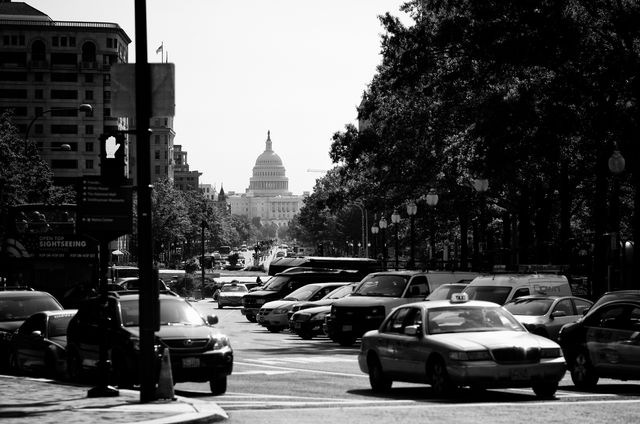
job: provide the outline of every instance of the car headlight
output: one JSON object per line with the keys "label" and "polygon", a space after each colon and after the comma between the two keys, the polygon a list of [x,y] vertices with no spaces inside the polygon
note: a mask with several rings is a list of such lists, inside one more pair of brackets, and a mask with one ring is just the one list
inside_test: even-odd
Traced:
{"label": "car headlight", "polygon": [[383,307],[374,307],[369,310],[369,314],[365,316],[366,319],[379,318],[384,318],[385,316],[385,308]]}
{"label": "car headlight", "polygon": [[329,312],[325,311],[317,313],[313,316],[314,321],[315,320],[324,320],[324,319],[328,314],[329,316]]}
{"label": "car headlight", "polygon": [[562,356],[562,352],[560,348],[545,348],[541,349],[541,358],[555,358],[560,357]]}
{"label": "car headlight", "polygon": [[460,361],[478,361],[493,360],[488,350],[481,350],[479,351],[455,351],[449,353],[449,358],[453,360]]}
{"label": "car headlight", "polygon": [[224,348],[225,347],[230,346],[229,338],[226,336],[218,336],[213,338],[214,345],[213,349],[215,350],[219,350]]}
{"label": "car headlight", "polygon": [[286,314],[289,312],[289,308],[287,307],[282,307],[280,308],[275,308],[273,311],[274,314],[278,314],[278,315],[282,314]]}
{"label": "car headlight", "polygon": [[311,319],[311,315],[307,313],[297,313],[292,316],[291,320],[295,322],[305,322],[310,320]]}

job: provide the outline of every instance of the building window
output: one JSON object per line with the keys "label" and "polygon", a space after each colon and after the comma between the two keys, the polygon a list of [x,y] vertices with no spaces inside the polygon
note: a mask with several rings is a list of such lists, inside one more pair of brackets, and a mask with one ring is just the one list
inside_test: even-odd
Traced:
{"label": "building window", "polygon": [[94,134],[94,129],[93,125],[86,125],[85,128],[85,134]]}
{"label": "building window", "polygon": [[94,78],[93,74],[85,74],[85,83],[92,83],[94,82]]}
{"label": "building window", "polygon": [[56,47],[59,46],[59,38],[58,36],[54,36],[53,38],[52,36],[52,46]]}
{"label": "building window", "polygon": [[159,166],[155,166],[155,173],[156,175],[160,175],[161,169],[161,167]]}
{"label": "building window", "polygon": [[51,99],[77,99],[78,95],[76,90],[51,90]]}
{"label": "building window", "polygon": [[77,125],[73,125],[69,124],[65,125],[59,125],[51,125],[51,133],[54,134],[76,134],[78,133],[77,129]]}
{"label": "building window", "polygon": [[159,135],[155,135],[154,137],[154,141],[156,145],[159,145],[160,143],[160,137]]}
{"label": "building window", "polygon": [[161,158],[161,155],[159,150],[155,150],[155,159],[158,160]]}
{"label": "building window", "polygon": [[77,169],[78,165],[77,160],[65,159],[66,160],[59,159],[61,160],[52,160],[52,164],[51,165],[53,169]]}
{"label": "building window", "polygon": [[85,169],[93,169],[94,167],[94,162],[93,160],[87,159],[85,162]]}
{"label": "building window", "polygon": [[94,150],[94,143],[92,142],[86,142],[85,145],[85,151],[88,152],[93,152]]}

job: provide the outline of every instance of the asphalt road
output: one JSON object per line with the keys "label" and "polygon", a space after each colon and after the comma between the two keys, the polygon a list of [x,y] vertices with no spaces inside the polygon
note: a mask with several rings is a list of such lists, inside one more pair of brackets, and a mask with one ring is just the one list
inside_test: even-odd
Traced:
{"label": "asphalt road", "polygon": [[333,423],[337,422],[360,423],[382,422],[397,423],[418,422],[441,423],[576,423],[636,423],[640,421],[640,382],[622,382],[611,380],[602,380],[596,392],[582,392],[575,390],[568,373],[563,380],[554,400],[539,401],[530,389],[489,390],[481,392],[463,391],[454,397],[445,399],[434,397],[428,386],[395,383],[390,394],[378,395],[371,392],[367,376],[360,372],[357,363],[358,346],[344,348],[324,337],[307,341],[287,332],[271,333],[257,324],[248,322],[240,312],[240,308],[217,309],[217,304],[211,300],[197,301],[195,306],[204,313],[217,314],[220,320],[218,327],[230,336],[235,355],[234,372],[229,379],[227,392],[223,396],[211,397],[206,383],[178,383],[175,388],[178,394],[214,401],[228,413],[230,423]]}

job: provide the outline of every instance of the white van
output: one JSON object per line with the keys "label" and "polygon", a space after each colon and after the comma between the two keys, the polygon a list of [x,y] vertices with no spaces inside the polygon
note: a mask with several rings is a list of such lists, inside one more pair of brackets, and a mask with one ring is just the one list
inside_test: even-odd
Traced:
{"label": "white van", "polygon": [[476,277],[464,290],[470,300],[481,300],[493,302],[502,305],[515,298],[527,295],[539,294],[540,295],[552,295],[563,296],[572,295],[571,287],[567,278],[563,275],[549,274],[495,274]]}

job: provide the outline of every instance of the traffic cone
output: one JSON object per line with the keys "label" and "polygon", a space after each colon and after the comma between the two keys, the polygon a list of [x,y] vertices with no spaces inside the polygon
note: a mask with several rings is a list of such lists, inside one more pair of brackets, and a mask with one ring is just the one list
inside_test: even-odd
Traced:
{"label": "traffic cone", "polygon": [[175,400],[173,381],[171,367],[170,356],[169,349],[165,347],[162,356],[159,377],[158,384],[156,390],[156,397],[159,399],[168,399]]}

